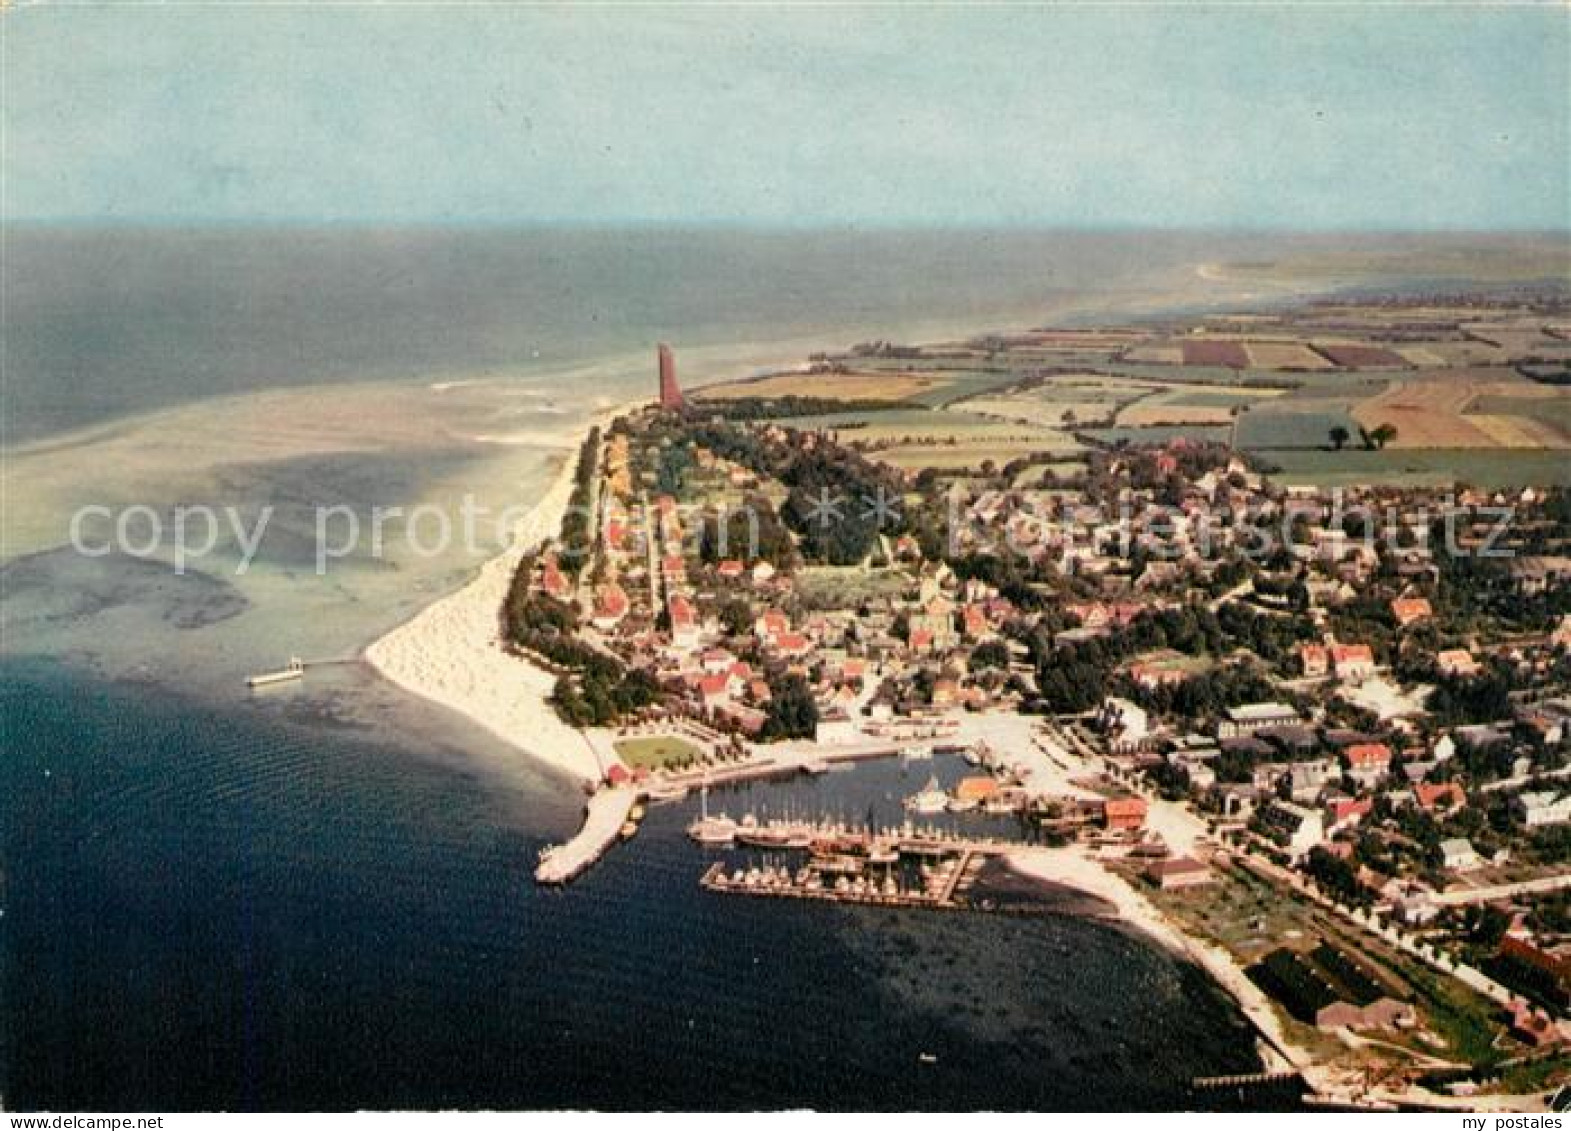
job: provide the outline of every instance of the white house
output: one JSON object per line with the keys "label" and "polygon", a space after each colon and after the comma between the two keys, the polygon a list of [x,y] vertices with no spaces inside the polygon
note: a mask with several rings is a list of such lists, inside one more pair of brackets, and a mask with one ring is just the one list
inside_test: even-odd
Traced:
{"label": "white house", "polygon": [[1323,817],[1319,812],[1285,801],[1273,799],[1262,812],[1261,816],[1291,857],[1296,860],[1324,841],[1325,837]]}
{"label": "white house", "polygon": [[1537,827],[1565,823],[1571,819],[1571,793],[1558,796],[1549,790],[1520,794],[1516,800],[1516,807],[1525,827]]}
{"label": "white house", "polygon": [[1443,856],[1443,865],[1447,870],[1460,871],[1467,870],[1478,866],[1480,862],[1478,855],[1468,840],[1464,838],[1453,838],[1441,842],[1440,846]]}

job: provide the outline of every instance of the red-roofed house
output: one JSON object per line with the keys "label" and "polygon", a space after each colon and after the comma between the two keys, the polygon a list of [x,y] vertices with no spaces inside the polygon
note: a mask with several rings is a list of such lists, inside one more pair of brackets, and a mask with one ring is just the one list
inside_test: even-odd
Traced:
{"label": "red-roofed house", "polygon": [[1107,829],[1114,831],[1129,831],[1138,830],[1143,827],[1148,806],[1143,798],[1136,796],[1129,797],[1111,798],[1104,803],[1104,818]]}
{"label": "red-roofed house", "polygon": [[696,647],[699,642],[699,625],[697,615],[691,603],[681,594],[674,594],[669,599],[667,605],[672,643],[678,647],[688,649]]}
{"label": "red-roofed house", "polygon": [[784,656],[803,656],[811,649],[810,641],[801,633],[787,632],[781,634],[774,639],[774,648]]}
{"label": "red-roofed house", "polygon": [[1371,785],[1378,781],[1388,773],[1392,754],[1390,747],[1383,743],[1360,743],[1347,748],[1345,752],[1349,767],[1349,774],[1364,785]]}
{"label": "red-roofed house", "polygon": [[1163,890],[1181,889],[1209,884],[1216,878],[1206,865],[1192,857],[1180,856],[1153,861],[1147,868],[1147,876]]}
{"label": "red-roofed house", "polygon": [[1418,783],[1413,790],[1415,799],[1420,807],[1426,811],[1439,810],[1453,812],[1466,806],[1467,802],[1466,792],[1457,782],[1443,782],[1441,783]]}
{"label": "red-roofed house", "polygon": [[1320,677],[1326,675],[1329,670],[1329,653],[1324,645],[1312,643],[1306,643],[1299,646],[1299,656],[1304,675],[1308,677]]}
{"label": "red-roofed house", "polygon": [[717,574],[722,578],[730,580],[740,579],[745,571],[744,565],[740,560],[729,559],[720,562],[716,567]]}
{"label": "red-roofed house", "polygon": [[1441,651],[1436,656],[1437,667],[1441,673],[1450,676],[1466,677],[1477,674],[1481,666],[1467,649],[1451,649]]}
{"label": "red-roofed house", "polygon": [[1374,655],[1371,648],[1363,643],[1351,645],[1333,645],[1330,650],[1330,661],[1336,676],[1343,681],[1358,682],[1373,674],[1375,667]]}
{"label": "red-roofed house", "polygon": [[625,617],[630,607],[630,601],[620,585],[614,582],[610,582],[599,587],[596,593],[596,599],[592,617],[592,624],[598,629],[606,631],[613,629]]}
{"label": "red-roofed house", "polygon": [[545,557],[542,567],[541,589],[554,598],[565,600],[571,593],[571,583],[560,570],[556,559],[554,555]]}
{"label": "red-roofed house", "polygon": [[1351,826],[1359,821],[1372,810],[1373,802],[1371,798],[1358,799],[1347,797],[1337,797],[1326,804],[1325,826],[1328,832]]}
{"label": "red-roofed house", "polygon": [[764,612],[755,620],[754,631],[756,636],[766,642],[775,638],[789,630],[789,620],[783,612],[771,609]]}
{"label": "red-roofed house", "polygon": [[1400,598],[1391,601],[1391,610],[1399,626],[1404,627],[1434,616],[1430,602],[1424,598]]}

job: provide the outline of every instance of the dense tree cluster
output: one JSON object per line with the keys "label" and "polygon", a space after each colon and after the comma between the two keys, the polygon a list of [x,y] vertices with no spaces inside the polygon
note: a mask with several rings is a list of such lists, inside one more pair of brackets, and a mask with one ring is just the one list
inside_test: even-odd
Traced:
{"label": "dense tree cluster", "polygon": [[929,407],[920,403],[876,398],[831,398],[795,395],[768,397],[745,397],[705,400],[690,407],[689,412],[693,417],[718,417],[733,421],[750,421],[826,415],[901,410],[921,410]]}
{"label": "dense tree cluster", "polygon": [[1311,850],[1305,861],[1304,870],[1328,893],[1333,895],[1345,903],[1360,906],[1367,905],[1371,900],[1371,893],[1358,882],[1356,870],[1352,864],[1322,847],[1317,846]]}
{"label": "dense tree cluster", "polygon": [[502,611],[503,636],[510,644],[542,657],[561,670],[552,701],[563,720],[574,726],[608,725],[657,701],[660,687],[646,671],[628,670],[615,658],[576,636],[577,616],[572,606],[529,588],[535,561],[527,556],[513,577]]}
{"label": "dense tree cluster", "polygon": [[[1300,619],[1265,615],[1234,603],[1214,613],[1201,605],[1145,611],[1116,633],[1090,640],[1054,645],[1051,632],[1041,627],[1027,635],[1044,703],[1051,712],[1080,712],[1096,706],[1112,688],[1114,669],[1132,656],[1165,647],[1192,656],[1227,654],[1240,646],[1272,661],[1285,655],[1291,643],[1312,633],[1311,626]],[[1281,693],[1261,671],[1246,665],[1234,665],[1195,675],[1181,683],[1149,690],[1122,679],[1116,690],[1158,712],[1202,716],[1254,699],[1281,697]]]}
{"label": "dense tree cluster", "polygon": [[593,548],[594,533],[590,505],[592,494],[591,486],[597,469],[597,456],[601,439],[600,431],[597,427],[591,429],[579,452],[571,498],[561,526],[561,545],[560,565],[563,571],[576,578]]}
{"label": "dense tree cluster", "polygon": [[855,564],[875,549],[880,534],[898,535],[908,529],[903,513],[904,487],[900,474],[819,437],[788,430],[782,435],[744,429],[725,422],[713,422],[693,426],[694,439],[720,456],[780,482],[789,492],[781,517],[797,537],[807,560],[837,565]]}
{"label": "dense tree cluster", "polygon": [[771,698],[761,736],[765,740],[804,738],[816,738],[819,715],[816,702],[811,688],[801,675],[792,673],[770,681]]}
{"label": "dense tree cluster", "polygon": [[1511,717],[1513,709],[1511,698],[1512,682],[1507,673],[1497,668],[1492,668],[1469,677],[1441,676],[1426,703],[1428,713],[1437,725],[1446,727],[1464,724],[1487,723]]}
{"label": "dense tree cluster", "polygon": [[708,511],[700,517],[698,552],[701,560],[711,564],[725,559],[766,560],[777,568],[788,571],[795,567],[797,555],[794,542],[775,508],[766,497],[754,494],[748,497],[740,508]]}

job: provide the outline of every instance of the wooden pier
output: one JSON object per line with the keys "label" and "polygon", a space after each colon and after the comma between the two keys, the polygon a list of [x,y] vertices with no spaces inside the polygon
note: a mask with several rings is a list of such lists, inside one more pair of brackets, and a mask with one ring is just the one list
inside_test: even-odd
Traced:
{"label": "wooden pier", "polygon": [[1208,1091],[1250,1088],[1283,1085],[1292,1082],[1304,1083],[1298,1072],[1280,1071],[1214,1076],[1194,1077],[1191,1082],[1191,1089],[1198,1091]]}
{"label": "wooden pier", "polygon": [[898,908],[960,909],[968,906],[954,898],[960,870],[947,882],[942,892],[934,893],[904,889],[896,892],[887,892],[874,887],[839,889],[829,886],[812,887],[790,880],[783,882],[736,882],[728,877],[724,864],[714,863],[701,878],[700,883],[705,889],[726,894],[808,900]]}
{"label": "wooden pier", "polygon": [[[907,857],[938,858],[944,861],[930,875],[924,865],[924,887],[890,889],[892,873],[879,871],[894,866],[890,861],[869,858],[875,839],[868,834],[840,834],[833,856],[814,851],[801,867],[728,868],[724,862],[715,862],[699,880],[704,889],[723,893],[803,899],[891,907],[914,907],[950,909],[971,907],[963,898],[984,859],[1007,851],[1011,846],[1002,842],[964,840],[947,836],[912,836],[876,838],[879,845]],[[854,866],[855,881],[846,882],[843,864],[847,860]]]}

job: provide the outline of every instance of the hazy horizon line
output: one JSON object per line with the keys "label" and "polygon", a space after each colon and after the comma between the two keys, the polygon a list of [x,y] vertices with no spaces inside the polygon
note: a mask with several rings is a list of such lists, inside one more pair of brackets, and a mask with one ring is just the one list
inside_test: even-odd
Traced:
{"label": "hazy horizon line", "polygon": [[409,230],[630,231],[696,231],[770,233],[822,232],[826,233],[1019,232],[1097,235],[1180,234],[1243,236],[1370,236],[1415,237],[1518,236],[1571,241],[1571,221],[1566,227],[1516,226],[1480,227],[1472,225],[1401,227],[1397,226],[1181,225],[1130,222],[1078,224],[1046,221],[970,220],[937,221],[908,219],[885,221],[847,220],[785,220],[621,218],[593,219],[506,218],[284,217],[159,217],[33,216],[29,217],[0,217],[0,228],[20,229],[135,230],[239,230],[276,229]]}

